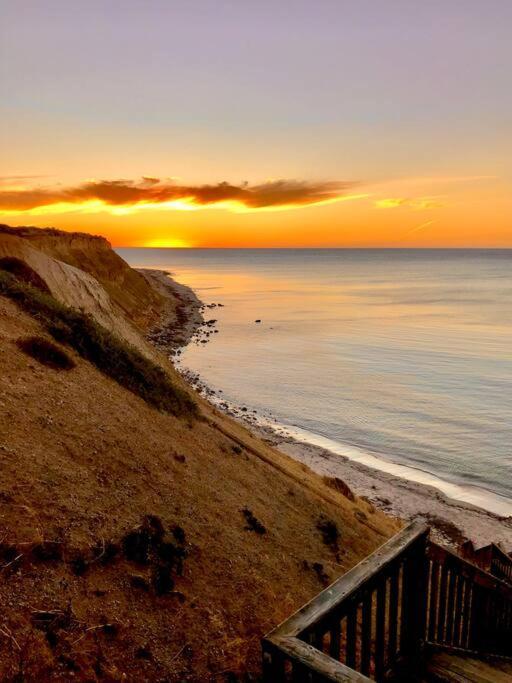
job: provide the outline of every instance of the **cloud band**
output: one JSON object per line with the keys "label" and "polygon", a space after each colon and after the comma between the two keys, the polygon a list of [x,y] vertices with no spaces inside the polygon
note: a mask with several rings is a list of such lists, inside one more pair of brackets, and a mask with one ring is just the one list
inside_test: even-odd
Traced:
{"label": "cloud band", "polygon": [[244,183],[236,185],[225,182],[209,185],[184,185],[163,181],[157,178],[143,177],[140,181],[122,180],[105,180],[91,181],[73,187],[61,188],[32,188],[9,190],[0,190],[0,211],[17,212],[26,212],[55,205],[74,205],[78,206],[92,202],[97,202],[108,207],[142,207],[146,205],[158,206],[181,201],[193,207],[205,207],[231,203],[250,210],[307,206],[341,200],[358,183],[346,181],[313,182],[290,180],[277,180],[255,185]]}

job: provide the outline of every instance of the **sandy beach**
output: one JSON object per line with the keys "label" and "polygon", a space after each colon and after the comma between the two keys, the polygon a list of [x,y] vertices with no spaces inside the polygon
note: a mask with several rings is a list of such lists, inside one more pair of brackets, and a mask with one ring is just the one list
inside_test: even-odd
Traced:
{"label": "sandy beach", "polygon": [[317,446],[303,443],[287,436],[283,436],[270,429],[255,429],[275,447],[310,467],[314,471],[324,476],[341,478],[356,495],[365,497],[376,507],[392,515],[408,521],[422,517],[432,527],[439,541],[456,547],[466,539],[470,539],[478,546],[485,545],[491,541],[498,542],[509,552],[512,548],[512,519],[500,517],[480,508],[448,497],[434,487],[416,483],[361,464]]}
{"label": "sandy beach", "polygon": [[174,358],[178,369],[191,384],[220,410],[240,421],[248,428],[276,448],[304,464],[322,476],[339,478],[358,496],[368,499],[375,507],[403,520],[407,521],[421,517],[431,526],[438,540],[454,547],[469,538],[479,547],[492,541],[500,543],[506,551],[512,550],[512,517],[498,515],[466,502],[450,498],[436,487],[415,482],[366,465],[322,447],[296,439],[282,426],[269,424],[268,416],[259,416],[250,405],[237,406],[224,400],[221,391],[206,384],[199,375],[180,364],[180,348],[188,343],[205,344],[215,332],[215,320],[205,320],[203,313],[206,307],[190,289],[174,281],[167,271],[143,270],[160,291],[166,291],[179,299],[180,303],[178,314],[170,310],[150,335],[150,340]]}

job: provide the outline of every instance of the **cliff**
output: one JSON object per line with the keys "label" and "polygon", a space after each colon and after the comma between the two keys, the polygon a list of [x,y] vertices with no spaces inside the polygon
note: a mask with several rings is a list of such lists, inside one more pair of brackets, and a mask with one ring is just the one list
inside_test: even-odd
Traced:
{"label": "cliff", "polygon": [[131,322],[144,327],[156,321],[163,302],[160,294],[156,292],[141,274],[128,266],[112,249],[108,241],[100,236],[94,236],[83,233],[72,233],[51,229],[41,229],[30,227],[11,228],[0,224],[0,238],[7,236],[21,238],[25,244],[46,255],[63,263],[78,269],[94,277],[103,287],[113,302]]}
{"label": "cliff", "polygon": [[[254,680],[260,672],[259,637],[367,554],[397,530],[397,523],[359,499],[332,488],[309,470],[250,435],[243,427],[220,414],[189,389],[162,355],[148,347],[137,327],[160,298],[100,238],[30,230],[0,233],[0,260],[9,272],[0,271],[0,476],[0,605],[0,680],[42,681],[219,681]],[[180,398],[179,411],[160,399],[164,389]],[[129,296],[124,298],[121,283],[129,283]],[[102,326],[113,320],[110,335]]]}

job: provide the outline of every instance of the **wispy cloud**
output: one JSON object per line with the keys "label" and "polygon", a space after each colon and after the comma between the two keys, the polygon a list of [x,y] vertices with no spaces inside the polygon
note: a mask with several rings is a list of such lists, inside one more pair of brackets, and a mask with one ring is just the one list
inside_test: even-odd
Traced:
{"label": "wispy cloud", "polygon": [[0,176],[0,184],[9,183],[16,181],[22,181],[38,179],[44,177],[48,176],[34,175],[8,175],[6,176]]}
{"label": "wispy cloud", "polygon": [[201,185],[184,185],[151,177],[143,177],[140,181],[124,180],[93,180],[76,186],[51,188],[0,189],[0,212],[35,212],[39,210],[67,210],[112,208],[128,209],[147,208],[199,208],[221,206],[226,208],[248,210],[291,208],[328,203],[345,199],[368,196],[349,194],[359,183],[351,181],[314,182],[291,180],[274,180],[254,185],[246,183],[236,184],[225,182]]}
{"label": "wispy cloud", "polygon": [[405,233],[405,237],[409,236],[410,235],[421,231],[425,229],[431,225],[436,223],[438,221],[434,220],[430,220],[412,228]]}
{"label": "wispy cloud", "polygon": [[461,175],[457,176],[418,176],[401,179],[401,182],[412,184],[435,184],[439,183],[444,184],[449,184],[468,183],[491,180],[495,180],[499,177],[495,175]]}
{"label": "wispy cloud", "polygon": [[400,198],[395,197],[391,198],[380,199],[375,201],[375,207],[382,209],[391,209],[406,206],[416,209],[422,210],[426,209],[441,208],[444,204],[435,197],[421,197],[417,198],[399,197]]}

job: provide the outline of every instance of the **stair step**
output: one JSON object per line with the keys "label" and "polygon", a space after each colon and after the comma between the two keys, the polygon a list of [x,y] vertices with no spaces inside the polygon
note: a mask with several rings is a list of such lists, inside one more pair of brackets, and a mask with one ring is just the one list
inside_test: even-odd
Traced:
{"label": "stair step", "polygon": [[426,665],[426,671],[422,681],[432,683],[512,683],[512,662],[504,659],[489,657],[480,657],[439,651],[431,654]]}

